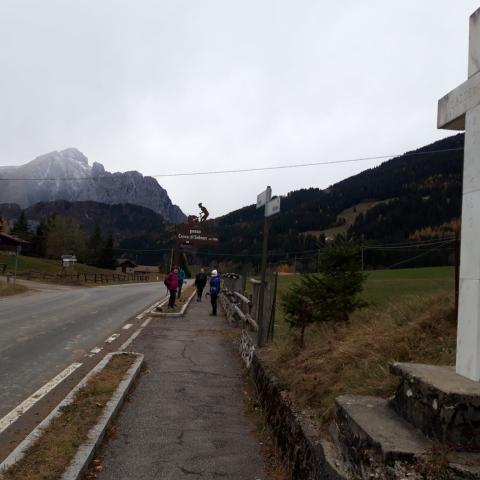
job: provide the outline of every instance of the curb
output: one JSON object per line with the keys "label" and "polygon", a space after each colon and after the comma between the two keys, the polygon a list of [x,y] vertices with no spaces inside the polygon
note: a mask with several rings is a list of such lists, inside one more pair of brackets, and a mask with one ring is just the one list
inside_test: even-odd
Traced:
{"label": "curb", "polygon": [[[163,312],[159,312],[155,311],[156,307],[150,310],[149,315],[149,316],[167,318],[176,318],[184,316],[185,312],[189,305],[192,300],[196,294],[196,291],[194,291],[189,298],[182,308],[180,312],[173,313]],[[158,305],[160,307],[167,303],[168,299],[165,300],[165,301]]]}
{"label": "curb", "polygon": [[89,466],[90,462],[103,439],[107,428],[121,407],[131,386],[139,374],[144,358],[143,354],[131,352],[112,352],[105,356],[77,385],[65,398],[15,449],[0,465],[0,478],[2,477],[2,473],[23,458],[25,451],[30,447],[41,437],[44,429],[48,427],[52,420],[60,414],[61,408],[70,404],[79,390],[86,384],[91,377],[103,369],[113,356],[126,354],[135,355],[137,358],[127,372],[126,376],[120,383],[116,391],[106,406],[96,425],[89,431],[86,441],[78,450],[72,461],[60,480],[80,480]]}

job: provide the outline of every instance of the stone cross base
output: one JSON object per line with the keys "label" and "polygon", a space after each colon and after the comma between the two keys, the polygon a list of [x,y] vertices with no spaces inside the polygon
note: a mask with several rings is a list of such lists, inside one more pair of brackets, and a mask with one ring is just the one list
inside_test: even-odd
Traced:
{"label": "stone cross base", "polygon": [[456,450],[480,451],[480,383],[468,379],[456,373],[453,367],[448,367],[417,364],[408,364],[396,363],[391,368],[392,373],[399,376],[401,380],[395,396],[391,403],[394,410],[410,423],[420,430],[428,437]]}
{"label": "stone cross base", "polygon": [[324,452],[325,464],[322,478],[344,480],[379,478],[393,480],[423,480],[426,467],[431,476],[436,467],[443,469],[442,478],[465,480],[480,479],[480,384],[457,374],[453,367],[442,367],[426,365],[396,363],[390,370],[401,379],[394,398],[390,400],[370,396],[344,395],[336,399],[337,410],[335,421],[321,443]]}

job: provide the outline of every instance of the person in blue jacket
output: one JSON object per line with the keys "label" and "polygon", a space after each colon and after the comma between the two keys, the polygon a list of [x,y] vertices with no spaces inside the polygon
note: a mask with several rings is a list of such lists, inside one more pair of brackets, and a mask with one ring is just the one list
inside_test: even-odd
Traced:
{"label": "person in blue jacket", "polygon": [[217,299],[220,292],[220,278],[216,269],[211,271],[210,286],[210,294],[212,309],[211,315],[216,316],[217,314]]}
{"label": "person in blue jacket", "polygon": [[179,269],[178,276],[178,294],[177,298],[180,299],[181,297],[182,288],[185,278],[186,275],[184,270],[180,267]]}

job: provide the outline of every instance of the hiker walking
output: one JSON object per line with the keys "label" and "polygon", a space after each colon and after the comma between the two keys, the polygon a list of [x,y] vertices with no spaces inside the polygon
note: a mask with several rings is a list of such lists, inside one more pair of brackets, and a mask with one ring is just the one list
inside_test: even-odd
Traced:
{"label": "hiker walking", "polygon": [[166,277],[164,282],[170,294],[169,302],[168,304],[169,308],[175,308],[175,303],[177,291],[179,284],[178,268],[176,266]]}
{"label": "hiker walking", "polygon": [[217,314],[217,298],[220,292],[220,278],[216,269],[211,271],[210,288],[210,294],[212,309],[211,315],[216,316]]}
{"label": "hiker walking", "polygon": [[186,275],[184,270],[180,267],[179,269],[178,276],[178,299],[180,299],[181,298],[182,288],[185,278]]}
{"label": "hiker walking", "polygon": [[207,276],[205,273],[204,268],[201,268],[200,272],[196,275],[195,281],[195,285],[197,292],[197,302],[200,302],[202,297],[203,291],[206,285],[207,281]]}

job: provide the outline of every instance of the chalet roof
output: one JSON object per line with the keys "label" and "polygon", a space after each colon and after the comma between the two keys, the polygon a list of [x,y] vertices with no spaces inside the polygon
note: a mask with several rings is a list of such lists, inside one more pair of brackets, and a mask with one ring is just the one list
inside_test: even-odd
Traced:
{"label": "chalet roof", "polygon": [[137,264],[129,259],[121,259],[118,261],[118,265],[121,266],[136,267],[137,267]]}

